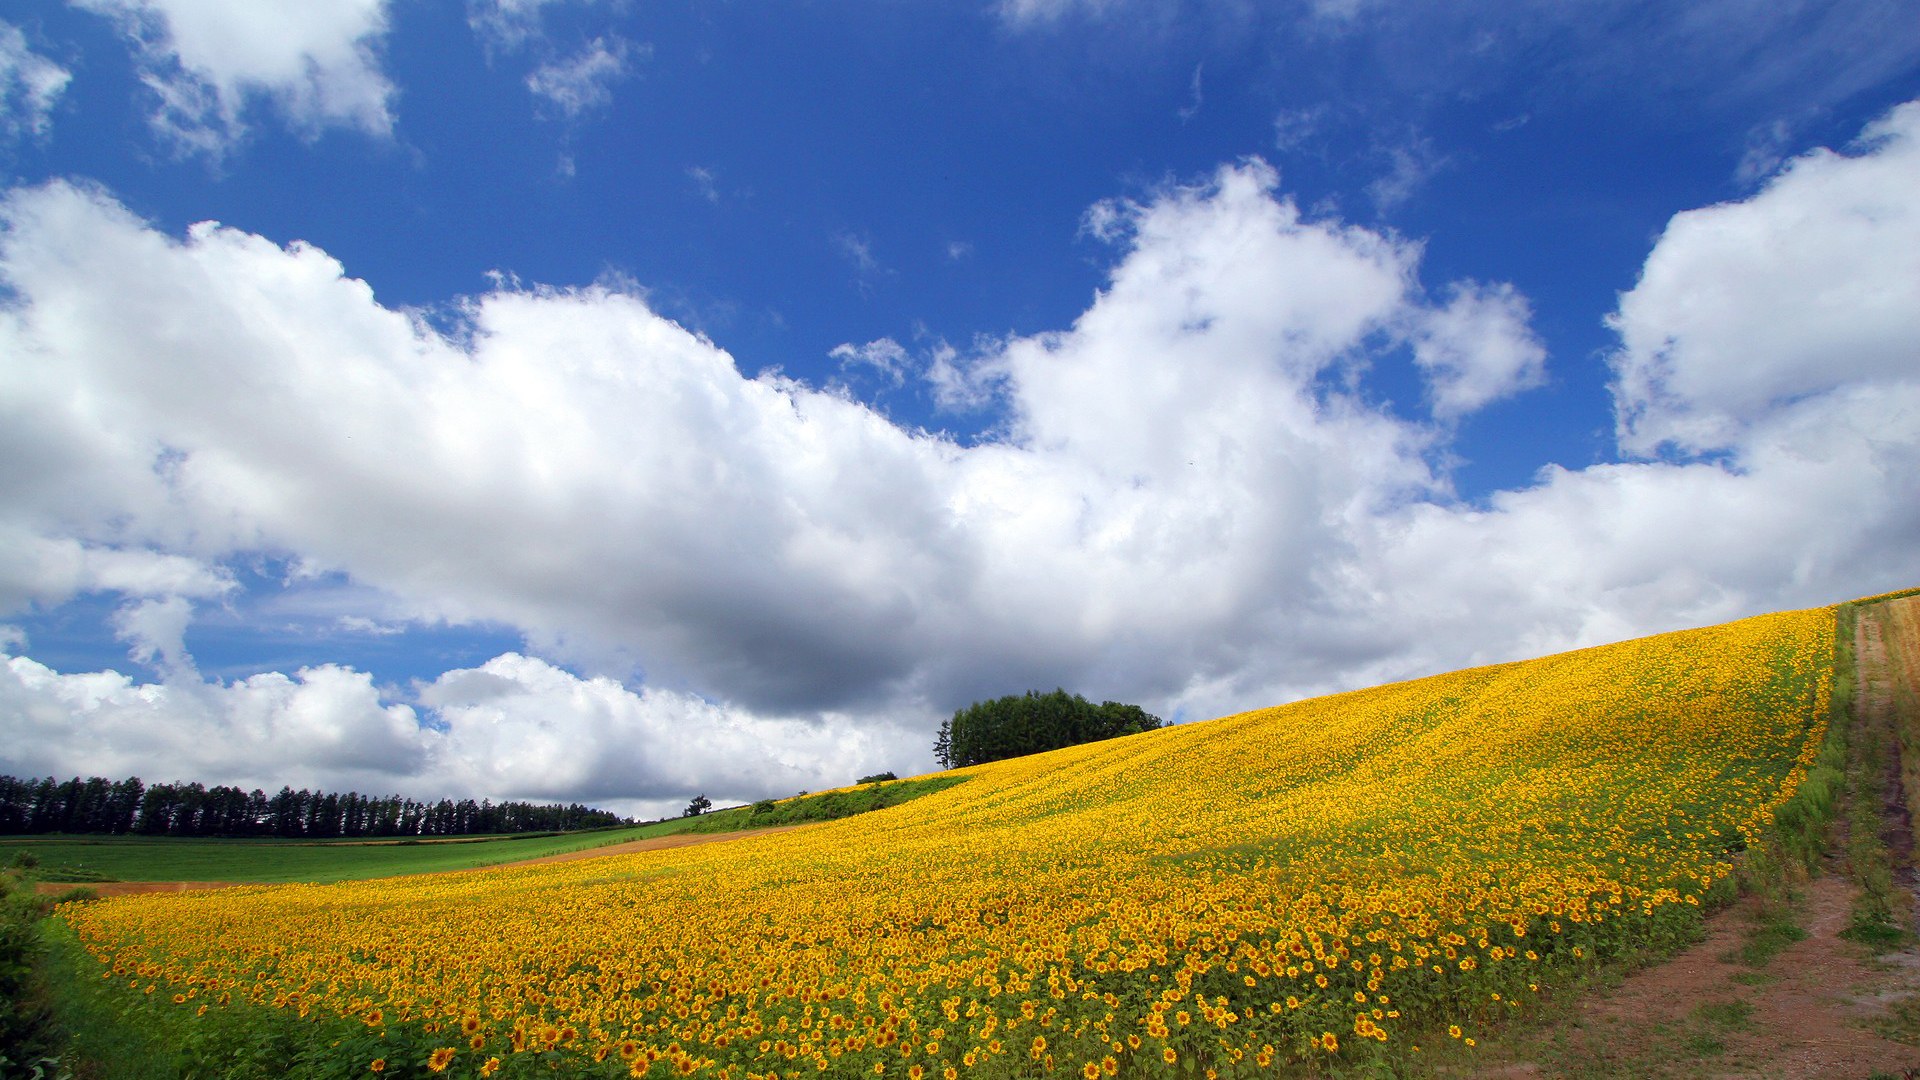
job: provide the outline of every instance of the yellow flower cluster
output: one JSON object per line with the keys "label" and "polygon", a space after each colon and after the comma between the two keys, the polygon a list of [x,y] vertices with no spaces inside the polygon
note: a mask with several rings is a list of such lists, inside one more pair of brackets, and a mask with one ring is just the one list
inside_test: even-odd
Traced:
{"label": "yellow flower cluster", "polygon": [[63,913],[111,979],[178,992],[185,1007],[245,1001],[419,1032],[436,1068],[491,1072],[527,1053],[558,1052],[592,1075],[756,1077],[1110,1075],[1197,1069],[1242,1076],[1278,1060],[1357,1051],[1520,999],[1557,965],[1634,947],[1666,919],[1684,918],[1801,779],[1822,736],[1832,673],[1833,613],[1822,608],[1333,696],[975,768],[968,782],[899,807],[762,838],[538,867],[319,886],[252,887],[69,907]]}

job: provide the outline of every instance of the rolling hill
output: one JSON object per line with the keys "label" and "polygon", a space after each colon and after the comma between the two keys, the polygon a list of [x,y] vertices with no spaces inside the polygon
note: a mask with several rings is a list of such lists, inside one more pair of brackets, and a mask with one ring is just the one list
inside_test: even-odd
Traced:
{"label": "rolling hill", "polygon": [[940,1076],[1249,1075],[1289,1061],[1347,1064],[1403,1059],[1425,1040],[1468,1040],[1554,982],[1611,957],[1667,947],[1697,932],[1703,908],[1729,898],[1735,858],[1764,845],[1823,745],[1833,684],[1836,611],[1816,608],[1353,692],[963,770],[955,787],[883,811],[734,842],[536,867],[328,885],[249,887],[63,907],[64,920],[103,978],[158,1023],[277,1030],[288,1057],[347,1075],[427,1070],[452,1075]]}

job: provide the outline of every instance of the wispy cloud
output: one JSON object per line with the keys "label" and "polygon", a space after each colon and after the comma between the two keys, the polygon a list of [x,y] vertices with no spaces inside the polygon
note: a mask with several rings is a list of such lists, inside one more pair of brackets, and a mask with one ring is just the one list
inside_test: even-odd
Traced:
{"label": "wispy cloud", "polygon": [[1016,26],[1053,22],[1070,14],[1081,13],[1098,16],[1127,3],[1140,0],[998,0],[994,8],[1003,20]]}
{"label": "wispy cloud", "polygon": [[391,637],[406,633],[405,625],[383,623],[361,615],[350,614],[339,616],[335,623],[337,629],[352,634],[379,637]]}
{"label": "wispy cloud", "polygon": [[863,295],[871,296],[876,281],[893,276],[894,271],[880,260],[875,252],[871,238],[863,232],[842,231],[832,234],[831,241],[834,249],[853,269],[857,287]]}
{"label": "wispy cloud", "polygon": [[873,254],[870,240],[865,236],[849,232],[841,232],[834,235],[833,239],[836,249],[863,274],[870,274],[881,269],[880,264]]}
{"label": "wispy cloud", "polygon": [[1283,154],[1301,149],[1318,134],[1327,114],[1327,106],[1320,105],[1311,107],[1287,110],[1275,115],[1273,147]]}
{"label": "wispy cloud", "polygon": [[1784,119],[1777,119],[1748,131],[1744,152],[1735,170],[1735,180],[1743,186],[1752,186],[1772,175],[1783,162],[1793,135],[1792,125]]}
{"label": "wispy cloud", "polygon": [[526,85],[533,94],[559,109],[568,120],[577,120],[587,113],[606,108],[612,102],[612,86],[632,75],[632,63],[650,57],[651,45],[633,43],[615,33],[594,38],[572,56],[542,64],[527,76]]}
{"label": "wispy cloud", "polygon": [[1386,162],[1387,170],[1366,186],[1366,192],[1380,215],[1389,214],[1413,198],[1428,181],[1449,164],[1446,156],[1438,152],[1429,138],[1416,132],[1397,142],[1376,147],[1375,155]]}
{"label": "wispy cloud", "polygon": [[710,203],[716,204],[721,200],[715,173],[709,168],[702,166],[690,166],[684,171],[702,199]]}
{"label": "wispy cloud", "polygon": [[910,357],[905,348],[890,338],[882,338],[859,346],[847,342],[837,346],[829,353],[832,358],[839,361],[843,371],[855,366],[862,366],[874,369],[893,386],[903,385]]}
{"label": "wispy cloud", "polygon": [[71,80],[71,73],[50,59],[31,50],[23,32],[15,26],[0,19],[0,142],[16,141],[27,136],[43,136],[50,130],[53,108]]}
{"label": "wispy cloud", "polygon": [[509,52],[524,49],[531,43],[543,39],[544,32],[542,24],[543,12],[549,6],[566,3],[570,0],[468,0],[468,20],[471,28],[488,52],[500,51]]}
{"label": "wispy cloud", "polygon": [[1177,110],[1178,117],[1184,123],[1191,121],[1200,111],[1204,102],[1203,83],[1202,79],[1204,63],[1197,63],[1191,75],[1187,102]]}
{"label": "wispy cloud", "polygon": [[[468,0],[468,23],[492,64],[523,56],[535,62],[524,81],[543,113],[574,123],[611,105],[615,85],[635,75],[636,66],[652,57],[652,44],[634,41],[610,29],[590,38],[580,37],[578,47],[569,53],[548,29],[547,16],[550,9],[569,6],[584,8],[596,6],[603,0]],[[562,155],[558,171],[563,178],[574,175],[575,163],[571,153]]]}

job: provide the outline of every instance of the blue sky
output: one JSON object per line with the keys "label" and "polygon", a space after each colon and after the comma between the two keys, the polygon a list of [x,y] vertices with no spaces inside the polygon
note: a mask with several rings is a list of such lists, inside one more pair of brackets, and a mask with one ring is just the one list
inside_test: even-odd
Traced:
{"label": "blue sky", "polygon": [[1,770],[568,799],[657,814],[698,792],[741,800],[927,767],[937,720],[975,698],[1056,685],[1190,720],[1327,691],[1901,587],[1920,579],[1920,104],[1920,19],[1898,2],[1748,3],[1030,0],[784,2],[27,0],[0,21],[0,408],[10,474],[0,488]]}

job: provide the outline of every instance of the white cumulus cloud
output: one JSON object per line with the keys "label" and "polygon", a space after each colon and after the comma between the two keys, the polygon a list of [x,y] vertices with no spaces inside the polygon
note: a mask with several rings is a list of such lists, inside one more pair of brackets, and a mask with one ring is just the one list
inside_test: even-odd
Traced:
{"label": "white cumulus cloud", "polygon": [[[418,692],[418,705],[396,703],[364,673],[331,664],[301,670],[290,676],[270,672],[229,683],[201,679],[188,658],[155,682],[142,683],[116,672],[60,674],[24,656],[0,654],[0,774],[141,776],[152,781],[196,780],[272,790],[283,784],[334,790],[399,791],[412,796],[584,801],[638,817],[667,817],[683,807],[690,792],[706,792],[720,805],[841,786],[922,753],[920,732],[836,716],[766,717],[660,688],[629,689],[613,679],[579,677],[533,657],[507,652],[477,667],[448,671]],[[164,603],[151,602],[129,610],[126,624],[141,650],[155,634],[177,646],[182,623]]]}
{"label": "white cumulus cloud", "polygon": [[[969,446],[899,426],[845,393],[742,372],[729,354],[616,288],[497,288],[464,302],[458,338],[387,307],[326,252],[209,223],[162,235],[100,191],[63,183],[13,191],[0,206],[0,280],[15,298],[0,314],[0,444],[15,462],[0,502],[6,613],[101,589],[123,595],[122,634],[162,669],[159,683],[53,671],[15,655],[0,721],[42,772],[164,759],[182,776],[310,762],[343,778],[381,769],[346,746],[356,738],[395,754],[393,771],[495,797],[759,795],[930,761],[924,750],[939,715],[981,696],[1057,685],[1191,719],[1317,692],[1878,591],[1920,579],[1920,329],[1911,312],[1916,105],[1881,120],[1851,152],[1803,155],[1752,199],[1677,216],[1619,306],[1616,396],[1623,450],[1673,449],[1672,458],[1545,468],[1533,484],[1462,506],[1441,473],[1454,418],[1538,382],[1544,370],[1522,295],[1502,284],[1420,282],[1417,242],[1300,211],[1257,160],[1090,213],[1089,230],[1116,245],[1107,281],[1070,326],[931,353],[924,377],[956,401],[997,406],[994,432]],[[361,615],[381,623],[484,622],[518,628],[528,646],[404,695],[341,667],[215,683],[168,659],[188,601],[230,588],[222,566],[270,552],[382,598]],[[1381,352],[1412,341],[1440,422],[1404,420],[1371,403],[1366,372]]]}
{"label": "white cumulus cloud", "polygon": [[1413,336],[1414,360],[1428,378],[1434,413],[1438,419],[1451,420],[1480,409],[1490,403],[1544,383],[1546,352],[1530,329],[1530,305],[1509,285],[1487,287],[1460,283],[1452,288],[1446,307],[1424,313]]}
{"label": "white cumulus cloud", "polygon": [[139,775],[151,781],[199,781],[275,789],[284,784],[390,792],[419,777],[427,761],[427,740],[411,707],[383,702],[369,675],[332,665],[301,669],[292,676],[269,672],[228,684],[203,682],[192,676],[141,684],[118,672],[62,674],[23,656],[0,656],[0,708],[7,744],[0,751],[0,772],[16,775]]}
{"label": "white cumulus cloud", "polygon": [[1612,323],[1623,344],[1614,359],[1622,446],[1640,454],[1668,444],[1691,453],[1741,445],[1756,426],[1774,423],[1800,409],[1822,408],[1821,398],[1880,386],[1894,392],[1913,385],[1920,365],[1920,202],[1912,193],[1920,179],[1920,103],[1907,103],[1866,129],[1852,155],[1821,149],[1792,161],[1750,200],[1681,213],[1669,223],[1634,288],[1624,295]]}
{"label": "white cumulus cloud", "polygon": [[650,817],[678,811],[690,792],[704,792],[723,804],[844,785],[919,753],[922,734],[830,715],[807,718],[768,717],[710,702],[697,696],[650,687],[635,691],[610,678],[582,678],[535,658],[509,652],[476,668],[447,672],[419,695],[445,729],[426,740],[435,763],[434,774],[457,790],[499,792],[534,800],[588,798],[600,805],[633,804]]}
{"label": "white cumulus cloud", "polygon": [[185,633],[192,616],[191,602],[180,596],[168,596],[127,605],[115,613],[111,623],[119,637],[132,645],[129,652],[133,659],[168,673],[192,671],[192,661],[185,644]]}
{"label": "white cumulus cloud", "polygon": [[293,129],[307,136],[337,125],[384,136],[391,130],[393,86],[382,71],[378,52],[388,29],[387,0],[330,0],[324,3],[267,4],[251,0],[73,0],[78,5],[112,19],[138,51],[142,80],[160,102],[152,117],[154,127],[186,149],[217,154],[246,131],[248,106],[258,98],[272,103]]}

